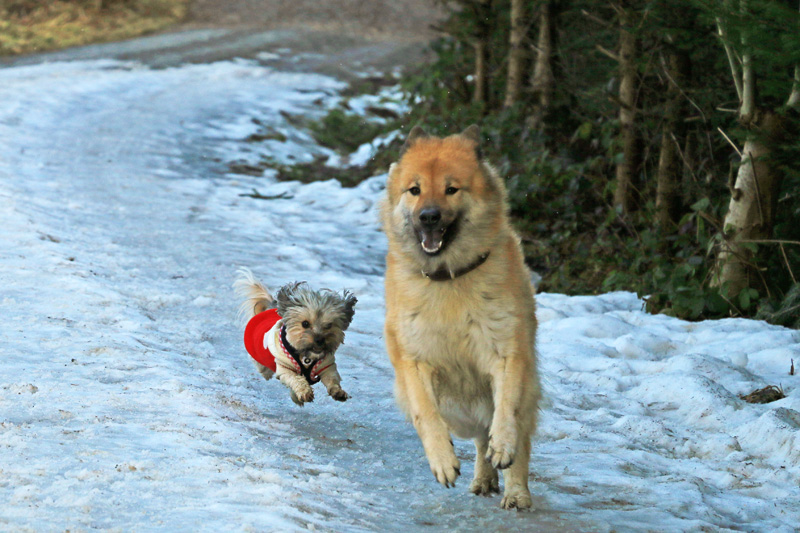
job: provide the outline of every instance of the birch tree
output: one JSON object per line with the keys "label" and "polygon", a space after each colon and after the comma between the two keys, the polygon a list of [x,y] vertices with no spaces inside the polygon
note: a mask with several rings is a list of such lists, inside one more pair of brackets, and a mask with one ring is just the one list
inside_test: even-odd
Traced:
{"label": "birch tree", "polygon": [[[716,258],[716,274],[714,285],[723,288],[729,299],[737,297],[743,289],[757,285],[758,272],[754,265],[753,243],[762,242],[772,238],[778,198],[783,175],[772,159],[774,149],[783,140],[784,132],[783,119],[779,110],[760,105],[757,96],[756,58],[754,54],[752,37],[743,34],[736,37],[722,16],[716,18],[718,33],[728,59],[733,83],[739,100],[738,123],[747,133],[742,149],[736,148],[740,161],[735,179],[729,185],[731,197],[723,224],[724,237]],[[787,102],[791,106],[797,106],[800,99],[798,84],[798,71],[795,67],[795,76]],[[747,0],[742,0],[738,3],[726,2],[726,7],[738,9],[740,16],[747,17],[749,8]]]}

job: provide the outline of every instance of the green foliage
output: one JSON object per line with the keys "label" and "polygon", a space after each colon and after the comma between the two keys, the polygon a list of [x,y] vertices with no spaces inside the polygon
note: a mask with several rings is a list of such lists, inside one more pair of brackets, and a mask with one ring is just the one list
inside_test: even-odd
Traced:
{"label": "green foliage", "polygon": [[333,149],[344,155],[351,153],[363,144],[368,142],[388,130],[386,125],[367,121],[364,117],[350,112],[338,107],[329,111],[321,120],[310,123],[309,128],[316,141],[323,146]]}
{"label": "green foliage", "polygon": [[[307,130],[319,144],[335,150],[342,155],[347,156],[364,144],[373,141],[377,136],[402,128],[403,122],[392,109],[380,106],[392,99],[381,96],[374,104],[366,108],[368,117],[350,111],[350,101],[346,99],[318,119],[310,120],[303,116],[284,114],[285,118],[294,125]],[[363,165],[352,165],[344,167],[328,166],[326,157],[321,157],[309,162],[282,163],[269,156],[265,156],[256,164],[240,161],[229,164],[231,172],[256,176],[262,176],[267,169],[273,170],[275,178],[281,181],[299,181],[303,183],[336,179],[345,187],[353,187],[370,177],[386,171],[391,163],[397,159],[402,140],[397,139],[386,143],[378,153]],[[275,142],[287,142],[286,136],[253,118],[254,123],[259,126],[258,131],[245,140],[252,143]],[[385,80],[373,80],[367,83],[362,80],[358,80],[344,91],[349,97],[375,93],[388,84]]]}
{"label": "green foliage", "polygon": [[[488,103],[473,104],[471,75],[474,63],[475,12],[468,7],[454,12],[445,26],[450,35],[433,44],[434,62],[406,79],[403,86],[413,110],[406,123],[423,125],[431,134],[455,134],[474,122],[481,126],[484,154],[507,179],[511,212],[521,237],[528,264],[543,276],[542,290],[577,294],[631,289],[646,299],[646,309],[691,320],[754,315],[785,325],[798,324],[784,317],[795,311],[800,290],[791,286],[800,269],[800,177],[799,123],[793,111],[781,107],[790,93],[792,68],[800,62],[800,18],[796,5],[781,1],[751,0],[748,11],[722,9],[723,1],[699,0],[677,4],[663,0],[636,3],[635,31],[643,51],[637,67],[638,81],[637,128],[644,143],[644,161],[638,186],[642,200],[638,210],[624,218],[611,207],[616,159],[620,157],[616,62],[600,50],[616,50],[618,33],[613,6],[580,0],[557,2],[559,36],[556,54],[556,92],[544,132],[529,129],[530,93],[511,109],[501,108],[508,48],[508,1],[492,2]],[[753,44],[762,102],[782,111],[785,121],[787,142],[775,148],[773,159],[785,176],[775,229],[776,243],[750,243],[762,278],[733,298],[727,288],[715,286],[714,258],[722,242],[721,224],[730,199],[727,182],[738,158],[719,129],[741,145],[747,132],[736,123],[737,96],[716,27],[716,16],[726,22],[740,58],[742,39]],[[692,65],[690,76],[680,88],[686,104],[687,141],[678,143],[683,165],[680,220],[669,228],[655,227],[655,182],[667,90],[670,82],[664,66],[671,49],[687,53]],[[535,39],[536,23],[532,23],[530,40]]]}
{"label": "green foliage", "polygon": [[762,305],[755,317],[772,323],[797,329],[800,329],[800,283],[794,283],[783,299],[775,301],[769,301]]}

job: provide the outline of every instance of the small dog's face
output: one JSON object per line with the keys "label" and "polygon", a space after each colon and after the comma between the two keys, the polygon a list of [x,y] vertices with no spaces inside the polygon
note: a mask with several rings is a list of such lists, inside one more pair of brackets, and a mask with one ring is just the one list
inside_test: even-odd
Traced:
{"label": "small dog's face", "polygon": [[346,290],[340,294],[326,289],[314,292],[304,283],[293,283],[283,287],[276,293],[277,310],[284,322],[288,342],[298,351],[304,363],[309,364],[335,352],[344,340],[344,332],[349,326],[353,317],[357,298]]}

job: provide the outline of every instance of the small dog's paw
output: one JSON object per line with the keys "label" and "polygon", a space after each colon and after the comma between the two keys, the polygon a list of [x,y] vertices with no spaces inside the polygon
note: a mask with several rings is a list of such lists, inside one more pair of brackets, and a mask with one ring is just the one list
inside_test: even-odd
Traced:
{"label": "small dog's paw", "polygon": [[313,402],[314,398],[313,390],[309,387],[305,387],[298,392],[292,391],[291,395],[292,399],[297,405],[302,406],[306,403]]}
{"label": "small dog's paw", "polygon": [[338,388],[333,388],[328,392],[332,398],[337,401],[344,402],[351,397],[341,388],[337,387]]}
{"label": "small dog's paw", "polygon": [[511,510],[515,509],[519,511],[531,508],[532,504],[530,493],[527,489],[519,488],[508,490],[507,489],[501,501],[501,507],[507,510]]}
{"label": "small dog's paw", "polygon": [[500,492],[498,475],[496,471],[494,471],[494,475],[473,479],[469,489],[473,494],[483,496],[490,496],[493,494]]}
{"label": "small dog's paw", "polygon": [[513,463],[516,451],[516,431],[512,430],[506,430],[491,435],[489,440],[486,458],[492,465],[495,469],[506,469]]}
{"label": "small dog's paw", "polygon": [[290,391],[290,396],[292,400],[296,405],[301,406],[303,405],[299,400],[297,396],[294,391]]}
{"label": "small dog's paw", "polygon": [[450,444],[448,449],[441,450],[437,453],[428,455],[431,470],[438,482],[445,486],[446,488],[455,487],[455,482],[460,473],[460,463],[453,450],[452,444]]}

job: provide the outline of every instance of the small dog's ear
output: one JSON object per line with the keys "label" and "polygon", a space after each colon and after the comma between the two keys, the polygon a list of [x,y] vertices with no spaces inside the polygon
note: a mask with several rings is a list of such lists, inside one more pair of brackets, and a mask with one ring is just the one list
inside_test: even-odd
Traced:
{"label": "small dog's ear", "polygon": [[343,304],[344,323],[341,330],[346,330],[349,326],[352,321],[355,311],[355,306],[357,302],[357,298],[350,291],[344,290],[342,294]]}
{"label": "small dog's ear", "polygon": [[418,125],[413,127],[410,131],[408,136],[405,142],[400,151],[400,156],[404,155],[407,150],[414,144],[417,139],[424,138],[428,137],[428,135],[421,126]]}
{"label": "small dog's ear", "polygon": [[284,317],[290,307],[297,305],[297,302],[294,294],[298,287],[306,282],[297,282],[288,284],[280,288],[276,294],[277,311],[279,316]]}

